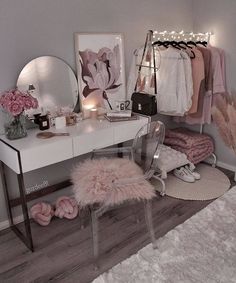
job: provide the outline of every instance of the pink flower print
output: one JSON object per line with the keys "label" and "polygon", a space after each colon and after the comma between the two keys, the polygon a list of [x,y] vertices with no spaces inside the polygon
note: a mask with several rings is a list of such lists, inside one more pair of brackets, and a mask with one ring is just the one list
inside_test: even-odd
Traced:
{"label": "pink flower print", "polygon": [[83,90],[83,95],[87,101],[88,96],[95,96],[98,106],[104,106],[104,99],[106,100],[112,110],[112,108],[108,99],[107,92],[112,93],[116,92],[121,85],[118,83],[120,76],[120,54],[119,47],[117,44],[112,50],[106,47],[101,48],[97,53],[92,52],[92,51],[87,49],[79,52],[81,59],[80,64],[81,62],[82,74],[82,79],[86,85]]}

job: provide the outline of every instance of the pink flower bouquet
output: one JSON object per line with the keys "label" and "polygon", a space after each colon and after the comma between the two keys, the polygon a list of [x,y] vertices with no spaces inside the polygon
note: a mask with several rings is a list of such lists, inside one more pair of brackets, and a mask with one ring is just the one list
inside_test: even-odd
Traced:
{"label": "pink flower bouquet", "polygon": [[31,108],[35,109],[38,107],[38,103],[37,99],[32,97],[29,93],[22,92],[17,89],[13,89],[15,90],[6,91],[1,94],[0,99],[0,105],[8,112],[14,116],[18,116],[19,115],[25,110],[31,109]]}
{"label": "pink flower bouquet", "polygon": [[0,99],[0,104],[6,112],[8,112],[11,116],[10,120],[5,125],[5,133],[7,138],[13,140],[11,139],[16,139],[21,138],[26,136],[27,134],[25,123],[25,118],[23,114],[24,110],[27,110],[32,108],[34,109],[38,108],[38,103],[37,99],[32,97],[29,93],[22,92],[17,89],[13,89],[15,90],[6,91],[1,94]]}

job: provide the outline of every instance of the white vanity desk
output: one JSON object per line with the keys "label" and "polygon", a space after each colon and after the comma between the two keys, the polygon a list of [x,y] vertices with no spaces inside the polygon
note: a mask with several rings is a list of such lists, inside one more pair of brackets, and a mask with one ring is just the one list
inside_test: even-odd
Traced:
{"label": "white vanity desk", "polygon": [[[106,120],[94,120],[88,119],[80,122],[74,126],[70,126],[59,130],[52,128],[48,131],[57,132],[67,132],[71,135],[65,136],[53,137],[49,139],[40,139],[35,136],[40,131],[37,129],[28,130],[28,136],[24,138],[12,141],[7,139],[4,135],[0,135],[0,147],[1,169],[2,180],[8,209],[8,214],[11,227],[14,231],[29,248],[33,251],[34,249],[28,212],[27,202],[43,195],[36,192],[26,195],[24,183],[24,173],[82,155],[90,152],[94,149],[101,148],[121,143],[133,139],[140,128],[149,121],[148,117],[139,116],[138,120],[111,123]],[[13,200],[9,198],[5,168],[6,165],[15,172],[17,176],[20,194],[19,198]],[[26,234],[24,235],[16,226],[13,222],[12,208],[21,204],[23,212]],[[71,184],[69,180],[48,187],[48,191],[44,189],[44,194],[53,192],[66,187]]]}

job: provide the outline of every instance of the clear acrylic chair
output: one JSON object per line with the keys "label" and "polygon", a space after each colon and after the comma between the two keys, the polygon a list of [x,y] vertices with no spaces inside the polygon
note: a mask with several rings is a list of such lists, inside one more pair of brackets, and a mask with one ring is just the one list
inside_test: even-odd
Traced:
{"label": "clear acrylic chair", "polygon": [[[75,168],[72,174],[72,178],[74,194],[79,206],[90,206],[92,225],[93,249],[95,263],[97,263],[99,253],[98,240],[98,219],[107,211],[124,202],[133,202],[137,200],[142,200],[144,204],[145,218],[150,237],[154,248],[156,247],[156,242],[152,219],[152,213],[151,200],[155,195],[155,189],[148,181],[153,177],[163,182],[159,177],[155,175],[157,168],[157,160],[159,156],[159,145],[163,143],[165,132],[165,128],[162,122],[158,121],[154,121],[148,123],[141,128],[136,135],[133,141],[132,146],[128,147],[101,149],[93,150],[91,160],[88,160],[83,164]],[[119,177],[117,178],[114,177],[114,168],[120,168]],[[106,184],[100,175],[104,173],[108,175],[107,182],[110,184]],[[103,157],[114,156],[114,154],[123,158],[108,159]],[[130,169],[125,171],[124,167]],[[104,185],[104,190],[100,187]],[[140,172],[135,169],[138,168]]]}

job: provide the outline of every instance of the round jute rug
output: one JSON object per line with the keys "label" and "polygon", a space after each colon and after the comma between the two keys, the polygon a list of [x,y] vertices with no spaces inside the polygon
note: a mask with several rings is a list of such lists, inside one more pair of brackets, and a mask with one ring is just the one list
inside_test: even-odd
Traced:
{"label": "round jute rug", "polygon": [[[166,188],[166,195],[176,198],[180,199],[189,200],[208,200],[220,197],[222,195],[230,188],[230,182],[227,176],[223,172],[218,169],[205,164],[199,164],[195,170],[200,173],[201,179],[192,183],[188,183],[181,180],[176,177],[171,173],[169,173],[167,179],[165,180]],[[152,182],[157,189],[160,190],[160,183],[155,180],[155,184]]]}

